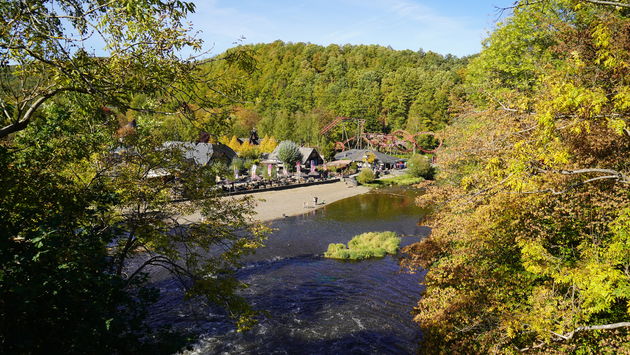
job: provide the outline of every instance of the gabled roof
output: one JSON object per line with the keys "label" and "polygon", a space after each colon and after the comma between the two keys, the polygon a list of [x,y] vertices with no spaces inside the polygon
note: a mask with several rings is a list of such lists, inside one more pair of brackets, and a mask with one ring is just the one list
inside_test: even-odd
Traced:
{"label": "gabled roof", "polygon": [[306,147],[301,147],[299,148],[301,155],[302,153],[302,159],[301,164],[305,165],[309,162],[309,158],[313,153],[316,155],[316,159],[319,160],[323,161],[323,159],[319,153],[316,148]]}
{"label": "gabled roof", "polygon": [[[308,147],[299,147],[299,152],[302,154],[301,163],[303,166],[309,162],[309,158],[314,152],[316,155],[316,159],[323,161],[323,159],[319,153],[316,148]],[[275,162],[279,163],[281,162],[278,156],[279,144],[268,157],[268,162]]]}
{"label": "gabled roof", "polygon": [[229,160],[234,159],[237,155],[233,150],[224,144],[196,143],[176,141],[167,141],[162,145],[167,148],[178,147],[184,152],[185,158],[194,160],[198,165],[207,165],[212,159],[216,159],[220,157],[224,157]]}
{"label": "gabled roof", "polygon": [[364,157],[367,153],[371,153],[376,156],[376,160],[382,163],[387,164],[394,164],[400,161],[404,161],[402,159],[385,154],[377,151],[365,149],[352,149],[335,154],[335,160],[342,160],[363,161]]}

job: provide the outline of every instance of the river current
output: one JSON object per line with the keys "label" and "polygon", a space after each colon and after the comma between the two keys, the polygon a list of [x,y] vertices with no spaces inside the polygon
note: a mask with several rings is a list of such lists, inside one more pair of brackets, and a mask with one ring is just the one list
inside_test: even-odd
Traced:
{"label": "river current", "polygon": [[156,324],[167,324],[190,329],[203,335],[188,354],[395,354],[416,353],[421,334],[411,312],[421,293],[422,272],[411,274],[401,271],[398,256],[354,262],[327,259],[322,257],[329,243],[347,243],[354,235],[371,231],[394,231],[403,236],[401,245],[407,245],[417,241],[428,233],[428,228],[419,226],[418,222],[426,212],[414,205],[414,192],[401,189],[388,189],[376,191],[335,202],[302,216],[285,218],[270,223],[275,230],[269,238],[265,247],[245,259],[245,265],[238,273],[239,280],[251,285],[242,293],[256,309],[265,310],[268,314],[250,331],[239,333],[221,311],[198,307],[191,303],[181,303],[181,293],[176,282],[163,281],[159,283],[163,296],[152,317]]}

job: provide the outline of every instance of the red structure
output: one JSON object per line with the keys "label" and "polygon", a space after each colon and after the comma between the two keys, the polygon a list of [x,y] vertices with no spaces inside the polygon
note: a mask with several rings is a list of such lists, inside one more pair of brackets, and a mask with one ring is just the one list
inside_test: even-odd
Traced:
{"label": "red structure", "polygon": [[342,151],[353,148],[361,148],[365,147],[382,151],[386,151],[390,152],[394,151],[407,153],[414,151],[421,151],[425,153],[435,153],[442,145],[442,140],[438,139],[438,146],[432,149],[428,149],[421,146],[417,139],[422,136],[426,135],[435,137],[435,133],[431,132],[420,132],[413,134],[403,130],[396,130],[390,134],[378,133],[367,133],[363,132],[366,120],[347,117],[338,117],[321,129],[320,134],[324,135],[337,126],[346,122],[353,121],[357,121],[357,129],[355,135],[349,136],[345,125],[342,126],[342,141],[335,142],[335,149]]}

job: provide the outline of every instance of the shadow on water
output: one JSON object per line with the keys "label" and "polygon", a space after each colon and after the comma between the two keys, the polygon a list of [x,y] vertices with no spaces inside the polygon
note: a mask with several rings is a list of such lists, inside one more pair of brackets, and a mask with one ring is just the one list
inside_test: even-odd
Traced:
{"label": "shadow on water", "polygon": [[415,242],[428,233],[428,228],[417,225],[425,211],[414,206],[415,194],[399,189],[369,193],[333,203],[306,216],[286,218],[272,223],[275,230],[264,247],[245,260],[246,265],[238,272],[238,278],[251,286],[242,293],[255,308],[267,311],[268,315],[249,331],[238,334],[223,312],[180,300],[177,287],[168,279],[159,283],[163,296],[154,316],[155,324],[171,324],[204,334],[191,353],[202,354],[226,353],[231,354],[323,354],[327,353],[354,354],[374,353],[387,354],[416,353],[420,332],[410,313],[422,291],[420,283],[425,273],[410,274],[401,272],[396,256],[350,263],[321,257],[329,243],[347,242],[356,234],[371,231],[391,230],[403,235],[403,245]]}

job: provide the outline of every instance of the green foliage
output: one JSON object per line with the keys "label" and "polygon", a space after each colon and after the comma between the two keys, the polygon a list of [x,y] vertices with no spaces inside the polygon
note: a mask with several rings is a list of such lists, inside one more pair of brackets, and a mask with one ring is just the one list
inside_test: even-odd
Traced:
{"label": "green foliage", "polygon": [[426,179],[419,177],[414,177],[406,174],[404,175],[396,176],[381,178],[370,183],[364,183],[364,185],[371,187],[399,186],[404,186],[415,185],[420,183]]}
{"label": "green foliage", "polygon": [[375,180],[375,176],[373,171],[372,170],[368,168],[363,168],[359,173],[356,178],[357,182],[361,184],[364,184],[369,183]]}
{"label": "green foliage", "polygon": [[85,115],[90,113],[87,107],[74,107],[75,115],[61,105],[47,107],[41,126],[29,126],[25,135],[18,137],[16,147],[0,147],[0,185],[4,192],[0,205],[0,262],[0,296],[2,300],[0,315],[4,320],[11,319],[11,326],[4,324],[0,330],[1,349],[8,353],[45,352],[55,347],[70,353],[144,351],[148,345],[139,338],[152,333],[142,322],[148,305],[155,300],[156,292],[141,287],[143,279],[127,280],[111,271],[112,263],[106,248],[115,238],[116,229],[103,223],[111,211],[109,207],[115,196],[98,181],[88,183],[89,172],[83,162],[104,146],[111,142],[111,136],[103,132],[89,133]]}
{"label": "green foliage", "polygon": [[[252,222],[252,200],[222,201],[217,194],[214,179],[220,165],[198,166],[185,158],[180,148],[164,149],[164,139],[194,139],[203,131],[219,134],[226,130],[225,97],[234,94],[234,83],[226,83],[201,75],[198,62],[181,60],[176,51],[200,49],[200,41],[189,36],[189,28],[181,23],[195,5],[181,1],[59,1],[31,2],[7,1],[0,4],[0,16],[5,20],[0,36],[0,93],[0,186],[4,192],[0,204],[0,333],[0,353],[38,353],[59,351],[69,353],[172,353],[178,351],[187,336],[146,325],[147,307],[159,297],[159,290],[147,288],[149,268],[162,268],[186,284],[186,297],[203,299],[225,307],[238,325],[248,326],[256,314],[236,292],[245,285],[235,280],[234,270],[239,266],[239,258],[261,245],[267,228]],[[108,56],[99,58],[83,50],[82,37],[97,36],[107,46]],[[244,68],[252,68],[246,52],[235,50],[218,60]],[[203,219],[183,226],[177,217],[199,212]],[[134,118],[139,127],[117,129]],[[188,203],[176,204],[171,201],[186,196]],[[136,263],[128,262],[142,252]]]}
{"label": "green foliage", "polygon": [[299,150],[299,148],[297,144],[291,141],[283,141],[278,145],[277,150],[278,158],[285,164],[285,168],[291,170],[294,164],[302,159],[302,155]]}
{"label": "green foliage", "polygon": [[262,177],[265,179],[273,179],[277,178],[277,171],[274,165],[271,169],[271,174],[269,174],[269,171],[266,165],[263,165],[262,168]]}
{"label": "green foliage", "polygon": [[[256,313],[235,292],[244,285],[236,281],[233,274],[240,256],[260,245],[266,228],[250,222],[252,201],[221,202],[213,185],[217,166],[199,166],[187,160],[178,148],[167,150],[152,135],[151,121],[146,118],[135,132],[120,139],[125,147],[112,157],[111,147],[118,143],[112,130],[117,126],[105,124],[114,117],[105,114],[89,100],[78,106],[52,105],[43,110],[46,115],[19,133],[9,148],[2,147],[0,184],[7,193],[0,203],[2,240],[0,281],[4,305],[0,310],[3,319],[14,319],[12,328],[3,328],[0,334],[4,348],[11,352],[32,351],[56,344],[72,352],[121,352],[147,349],[162,341],[144,321],[147,306],[158,298],[159,291],[146,289],[145,267],[166,267],[176,277],[193,277],[187,297],[204,297],[210,302],[226,306],[242,325],[249,324]],[[169,185],[148,175],[156,166],[178,178]],[[190,214],[199,211],[204,219],[182,227],[174,216]],[[146,263],[128,266],[128,260],[141,251],[146,254]],[[219,243],[229,246],[216,256],[209,256],[208,251]],[[188,199],[188,204],[172,204],[171,200],[182,195]],[[172,235],[172,230],[181,230],[181,235]],[[220,229],[222,238],[215,238]]]}
{"label": "green foliage", "polygon": [[[547,353],[623,353],[628,351],[628,328],[626,323],[630,314],[628,228],[630,145],[627,127],[628,104],[624,93],[629,84],[630,42],[610,40],[622,36],[630,25],[627,10],[583,1],[518,2],[515,12],[490,36],[482,53],[467,68],[468,102],[464,104],[462,117],[440,133],[446,144],[439,154],[439,179],[419,201],[436,207],[431,237],[406,249],[409,264],[427,269],[426,289],[419,302],[415,319],[423,328],[424,346],[438,352],[469,353],[513,353],[520,350]],[[603,324],[612,329],[595,330]]]}
{"label": "green foliage", "polygon": [[[43,103],[70,93],[90,96],[105,106],[113,106],[125,111],[130,108],[139,109],[137,97],[143,94],[155,97],[159,95],[162,103],[160,111],[179,111],[194,119],[194,113],[188,103],[203,101],[207,108],[215,98],[198,91],[210,90],[200,82],[196,64],[178,58],[177,51],[184,49],[195,51],[201,49],[201,41],[190,36],[189,28],[181,25],[188,13],[194,10],[194,4],[181,1],[166,3],[158,1],[121,1],[104,3],[96,0],[83,1],[80,5],[68,0],[55,1],[53,6],[50,0],[29,4],[27,13],[21,1],[11,0],[0,5],[0,17],[7,20],[0,37],[0,62],[12,64],[0,68],[0,91],[3,113],[0,119],[0,138],[23,129],[35,119]],[[96,36],[108,51],[107,57],[97,57],[83,50],[84,39]],[[225,62],[235,62],[231,56]],[[184,90],[188,95],[180,95]]]}
{"label": "green foliage", "polygon": [[327,258],[357,260],[378,257],[383,257],[388,254],[396,254],[400,243],[400,239],[395,232],[368,232],[356,236],[351,239],[347,247],[340,243],[331,243],[324,255]]}
{"label": "green foliage", "polygon": [[240,146],[237,152],[240,157],[244,159],[254,160],[255,159],[259,158],[260,154],[260,151],[258,146],[257,145],[253,145],[246,141],[242,144]]}
{"label": "green foliage", "polygon": [[[280,140],[289,140],[322,147],[326,144],[318,134],[319,130],[337,116],[346,116],[366,119],[366,130],[378,132],[397,129],[434,130],[443,127],[450,119],[447,107],[462,94],[458,88],[461,83],[460,70],[468,60],[449,56],[443,56],[430,52],[397,51],[379,46],[330,45],[326,47],[302,43],[286,43],[278,41],[268,44],[241,46],[255,54],[258,71],[245,79],[226,63],[218,62],[209,63],[205,69],[212,74],[220,74],[241,85],[247,97],[252,104],[245,108],[238,106],[237,111],[255,112],[255,118],[247,122],[256,122],[256,127],[261,134],[273,135]],[[329,133],[332,140],[341,140],[341,130],[334,130]],[[240,125],[234,127],[234,133],[241,130]]]}
{"label": "green foliage", "polygon": [[252,159],[247,159],[243,162],[243,166],[244,168],[247,172],[251,171],[251,167],[255,164],[255,161]]}
{"label": "green foliage", "polygon": [[429,160],[426,156],[417,154],[410,157],[407,163],[408,174],[413,177],[421,177],[427,179],[433,179],[433,168]]}
{"label": "green foliage", "polygon": [[245,166],[245,160],[244,160],[240,158],[236,158],[232,160],[231,166],[232,170],[236,170],[240,172],[246,169]]}

